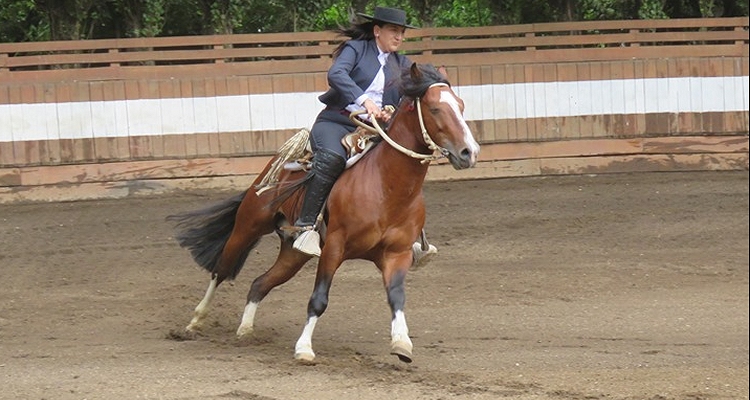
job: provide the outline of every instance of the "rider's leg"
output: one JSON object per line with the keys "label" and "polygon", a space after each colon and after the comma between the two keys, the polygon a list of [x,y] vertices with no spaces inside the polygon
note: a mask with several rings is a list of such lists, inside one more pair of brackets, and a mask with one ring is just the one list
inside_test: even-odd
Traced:
{"label": "rider's leg", "polygon": [[316,219],[322,208],[324,202],[339,175],[343,172],[346,162],[343,157],[326,149],[319,149],[314,156],[311,171],[312,176],[306,185],[306,190],[300,215],[294,226],[303,227],[312,227],[315,223]]}
{"label": "rider's leg", "polygon": [[311,172],[312,176],[306,185],[306,192],[304,197],[300,215],[295,223],[297,227],[309,228],[301,233],[294,241],[293,248],[306,254],[316,256],[320,256],[320,235],[313,229],[318,215],[321,211],[324,203],[337,178],[344,171],[347,161],[339,155],[326,149],[319,149],[314,156]]}
{"label": "rider's leg", "polygon": [[[306,193],[304,197],[300,216],[295,223],[296,227],[312,228],[335,181],[345,168],[346,160],[346,153],[341,141],[344,136],[355,129],[355,125],[345,116],[338,112],[323,109],[312,126],[310,138],[314,154],[310,180],[306,185]],[[308,229],[301,232],[295,239],[293,247],[301,252],[311,255],[320,256],[319,234],[313,229]]]}

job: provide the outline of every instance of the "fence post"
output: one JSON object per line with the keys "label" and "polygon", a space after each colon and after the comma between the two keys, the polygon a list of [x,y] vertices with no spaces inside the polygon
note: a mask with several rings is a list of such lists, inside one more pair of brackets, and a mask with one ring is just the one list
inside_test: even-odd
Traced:
{"label": "fence post", "polygon": [[[225,63],[225,60],[222,58],[217,58],[213,61],[217,64],[221,64]],[[214,50],[220,50],[224,48],[224,45],[216,44],[213,47]]]}
{"label": "fence post", "polygon": [[[426,36],[422,38],[423,43],[424,42],[431,42],[432,40],[432,36]],[[423,51],[423,54],[430,55],[434,54],[432,53],[434,52],[430,49],[428,50]],[[428,46],[431,43],[427,43]]]}
{"label": "fence post", "polygon": [[[119,49],[115,48],[114,49],[110,49],[108,50],[108,54],[117,54],[119,53]],[[110,65],[110,67],[120,67],[122,63],[118,62],[111,62]]]}
{"label": "fence post", "polygon": [[[533,39],[535,37],[535,33],[533,32],[527,32],[525,35],[525,37],[529,39]],[[527,46],[526,49],[526,51],[532,51],[536,50],[536,47],[534,46]]]}
{"label": "fence post", "polygon": [[[734,29],[735,31],[744,32],[746,35],[747,33],[745,29],[744,26],[736,26]],[[735,40],[735,45],[741,46],[744,45],[744,41],[742,40],[737,40],[736,42]]]}
{"label": "fence post", "polygon": [[630,29],[629,32],[634,38],[632,42],[629,44],[631,48],[632,47],[639,47],[641,43],[634,39],[637,38],[639,31],[638,29]]}

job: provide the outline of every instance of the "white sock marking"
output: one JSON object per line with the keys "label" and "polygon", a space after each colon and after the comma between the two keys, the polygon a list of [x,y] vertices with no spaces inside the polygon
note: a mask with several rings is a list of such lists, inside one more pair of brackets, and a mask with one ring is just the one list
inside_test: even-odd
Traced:
{"label": "white sock marking", "polygon": [[249,302],[245,307],[241,321],[237,331],[237,336],[241,337],[252,332],[254,324],[254,318],[259,304],[253,302]]}
{"label": "white sock marking", "polygon": [[392,329],[391,333],[392,337],[392,342],[403,341],[411,344],[411,341],[409,337],[409,331],[406,323],[405,314],[400,310],[394,313],[394,317],[392,321]]}
{"label": "white sock marking", "polygon": [[318,317],[310,317],[307,321],[302,333],[297,342],[295,346],[295,354],[303,353],[314,354],[312,348],[312,337]]}
{"label": "white sock marking", "polygon": [[189,325],[188,324],[187,330],[192,330],[198,328],[207,314],[210,305],[212,301],[216,291],[217,285],[217,280],[214,276],[210,282],[203,299],[201,301],[196,307],[194,311],[194,315]]}

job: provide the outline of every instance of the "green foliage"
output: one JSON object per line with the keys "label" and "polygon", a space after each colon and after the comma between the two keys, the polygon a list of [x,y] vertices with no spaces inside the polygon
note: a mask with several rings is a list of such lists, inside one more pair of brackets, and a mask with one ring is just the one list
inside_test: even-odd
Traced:
{"label": "green foliage", "polygon": [[[40,28],[35,6],[34,0],[24,0],[20,1],[12,0],[0,0],[0,42],[30,41],[39,40]],[[43,32],[40,37],[48,37]]]}
{"label": "green foliage", "polygon": [[736,9],[731,10],[735,12],[730,15],[727,16],[748,16],[749,10],[749,1],[747,0],[737,0],[734,5]]}
{"label": "green foliage", "polygon": [[661,0],[643,0],[639,9],[638,10],[638,18],[643,19],[668,19],[668,16],[663,9]]}
{"label": "green foliage", "polygon": [[651,19],[748,15],[748,0],[0,0],[0,42],[13,42],[99,38],[167,36],[184,35],[272,32],[316,31],[329,30],[348,25],[358,11],[371,14],[376,6],[396,7],[405,10],[409,23],[420,27],[441,26],[474,26],[535,23],[576,20]]}
{"label": "green foliage", "polygon": [[120,20],[120,27],[125,37],[152,37],[159,36],[162,32],[166,19],[166,11],[169,0],[108,0],[104,4],[109,6],[104,9],[102,21],[111,20]]}
{"label": "green foliage", "polygon": [[492,20],[492,14],[486,0],[451,0],[440,5],[437,10],[435,18],[433,21],[434,26],[441,27],[483,26],[490,25]]}
{"label": "green foliage", "polygon": [[135,31],[136,36],[141,37],[153,37],[157,36],[161,33],[165,19],[165,0],[147,0],[145,2],[142,14],[142,24],[141,28]]}
{"label": "green foliage", "polygon": [[333,30],[348,25],[352,16],[350,13],[351,8],[348,1],[338,1],[322,11],[318,17],[315,20],[313,24],[313,31]]}
{"label": "green foliage", "polygon": [[215,33],[228,34],[233,33],[236,29],[242,27],[242,20],[243,6],[244,2],[240,0],[219,0],[210,5],[210,10],[212,29]]}
{"label": "green foliage", "polygon": [[211,32],[207,30],[210,24],[204,25],[203,13],[201,8],[196,0],[184,0],[182,1],[171,1],[167,3],[165,13],[165,20],[161,35],[166,36],[181,36],[197,34],[206,34]]}
{"label": "green foliage", "polygon": [[520,21],[516,23],[538,23],[556,21],[563,19],[564,9],[553,7],[547,0],[530,0],[528,1],[521,1],[519,6],[520,16]]}
{"label": "green foliage", "polygon": [[623,19],[622,9],[621,11],[618,6],[624,2],[616,0],[582,0],[579,5],[581,14],[583,20],[608,20]]}
{"label": "green foliage", "polygon": [[700,13],[702,17],[714,17],[715,1],[713,0],[699,0],[699,7]]}

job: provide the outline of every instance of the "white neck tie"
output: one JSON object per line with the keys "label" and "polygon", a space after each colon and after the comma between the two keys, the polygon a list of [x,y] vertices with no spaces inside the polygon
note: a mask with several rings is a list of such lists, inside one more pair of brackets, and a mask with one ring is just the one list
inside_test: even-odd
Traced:
{"label": "white neck tie", "polygon": [[389,53],[382,53],[378,55],[378,59],[382,67],[383,66],[386,64]]}

